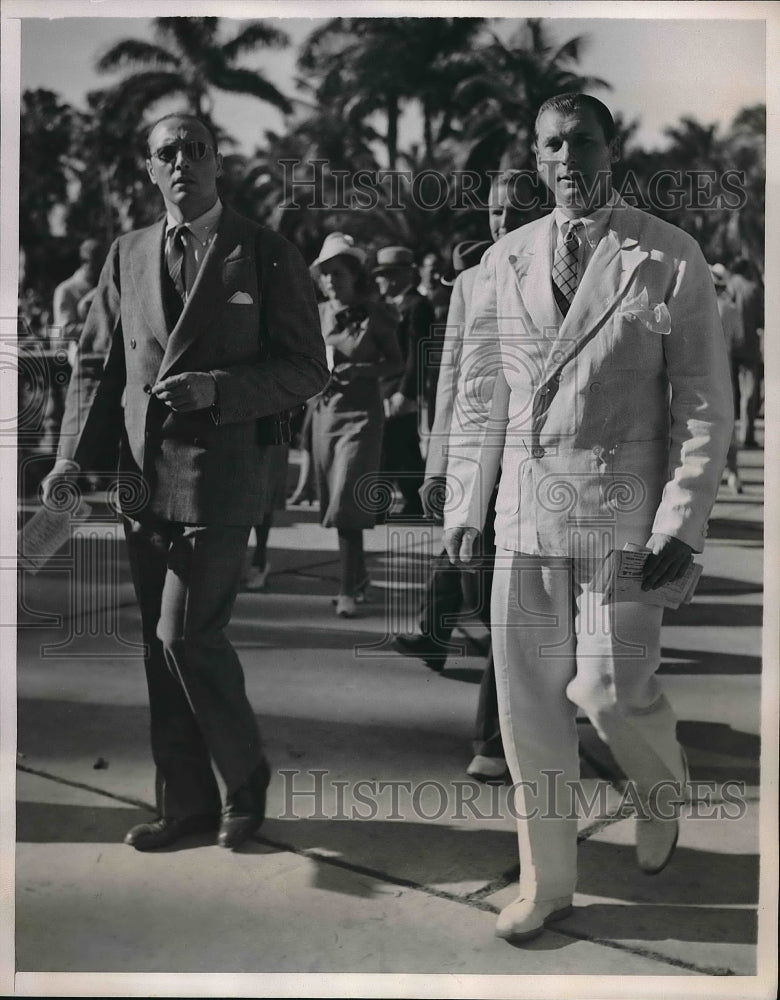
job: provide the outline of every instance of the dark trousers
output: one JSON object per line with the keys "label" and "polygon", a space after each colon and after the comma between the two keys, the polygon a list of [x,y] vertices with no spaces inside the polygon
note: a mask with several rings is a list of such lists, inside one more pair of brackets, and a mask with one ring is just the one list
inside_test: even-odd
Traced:
{"label": "dark trousers", "polygon": [[422,507],[418,491],[422,485],[424,474],[424,462],[421,455],[418,428],[418,416],[415,412],[387,419],[384,426],[382,459],[381,464],[383,476],[396,481],[404,500],[404,508],[407,513],[422,513]]}
{"label": "dark trousers", "polygon": [[124,519],[132,575],[141,610],[150,711],[152,753],[156,768],[157,807],[160,815],[171,817],[220,814],[220,792],[212,767],[212,759],[231,795],[265,759],[256,720],[246,695],[242,667],[225,631],[231,616],[250,530],[248,526],[193,526],[153,519],[142,522]]}
{"label": "dark trousers", "polygon": [[[494,495],[480,542],[482,558],[480,569],[473,572],[465,572],[451,565],[445,549],[435,558],[420,610],[420,633],[429,637],[446,652],[454,649],[450,639],[458,614],[475,611],[486,627],[490,628],[490,606],[495,549],[494,524]],[[474,753],[490,757],[504,757],[499,722],[493,656],[491,647],[481,682],[473,738]]]}

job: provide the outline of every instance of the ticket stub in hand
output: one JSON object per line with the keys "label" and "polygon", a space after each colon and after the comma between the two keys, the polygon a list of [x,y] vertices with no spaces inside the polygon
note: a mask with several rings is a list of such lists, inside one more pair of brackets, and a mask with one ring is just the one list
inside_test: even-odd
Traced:
{"label": "ticket stub in hand", "polygon": [[17,533],[17,561],[19,566],[35,576],[69,539],[73,524],[87,519],[92,511],[90,505],[82,499],[75,510],[57,511],[45,506],[40,507]]}
{"label": "ticket stub in hand", "polygon": [[703,569],[699,563],[692,563],[681,577],[653,590],[642,590],[642,573],[645,561],[650,554],[650,549],[630,544],[622,550],[610,550],[591,581],[591,589],[602,594],[602,604],[627,601],[645,603],[663,607],[676,608],[691,601]]}

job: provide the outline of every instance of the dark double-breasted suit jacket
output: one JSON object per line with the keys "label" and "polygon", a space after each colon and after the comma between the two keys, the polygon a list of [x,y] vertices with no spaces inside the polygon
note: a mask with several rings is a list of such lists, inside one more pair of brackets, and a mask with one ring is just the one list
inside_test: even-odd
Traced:
{"label": "dark double-breasted suit jacket", "polygon": [[[149,513],[166,520],[195,524],[247,525],[257,522],[267,508],[269,447],[274,441],[276,414],[307,400],[324,386],[328,373],[312,281],[302,257],[290,243],[276,233],[235,213],[227,205],[179,318],[171,311],[164,248],[165,220],[119,237],[110,249],[84,329],[69,391],[58,456],[75,460],[84,471],[94,467],[96,456],[115,443],[123,476],[119,493],[123,510],[134,518]],[[150,392],[153,385],[166,377],[188,371],[211,372],[217,384],[217,402],[213,408],[190,412],[173,412]]]}

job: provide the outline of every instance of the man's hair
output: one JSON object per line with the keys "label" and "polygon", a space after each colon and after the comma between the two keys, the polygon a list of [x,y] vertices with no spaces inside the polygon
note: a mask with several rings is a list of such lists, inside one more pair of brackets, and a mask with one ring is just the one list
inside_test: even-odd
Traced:
{"label": "man's hair", "polygon": [[596,98],[586,94],[578,93],[564,93],[552,97],[543,102],[538,111],[534,126],[534,138],[538,140],[538,123],[543,113],[549,110],[557,111],[562,114],[570,114],[585,108],[591,109],[600,124],[607,142],[611,142],[618,135],[613,117],[608,107]]}
{"label": "man's hair", "polygon": [[205,128],[211,139],[214,152],[218,152],[218,142],[216,134],[213,127],[206,121],[198,116],[188,112],[172,112],[164,115],[151,124],[147,132],[146,147],[147,155],[151,157],[152,151],[149,142],[149,140],[155,128],[163,122],[170,119],[177,118],[198,123]]}

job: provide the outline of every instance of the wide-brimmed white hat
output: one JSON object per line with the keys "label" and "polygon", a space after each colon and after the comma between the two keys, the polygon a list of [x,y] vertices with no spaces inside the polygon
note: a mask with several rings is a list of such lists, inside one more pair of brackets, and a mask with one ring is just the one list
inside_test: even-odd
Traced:
{"label": "wide-brimmed white hat", "polygon": [[717,285],[727,286],[729,274],[725,266],[721,263],[716,263],[709,266],[714,283]]}
{"label": "wide-brimmed white hat", "polygon": [[325,239],[319,255],[311,265],[312,270],[317,270],[319,265],[338,256],[349,256],[357,260],[361,265],[365,265],[366,252],[355,246],[353,238],[346,234],[339,232],[330,233]]}

